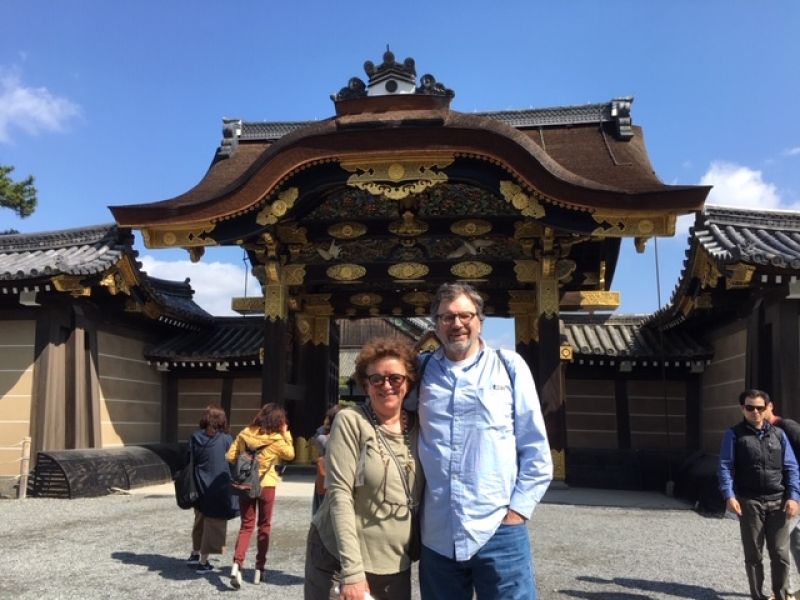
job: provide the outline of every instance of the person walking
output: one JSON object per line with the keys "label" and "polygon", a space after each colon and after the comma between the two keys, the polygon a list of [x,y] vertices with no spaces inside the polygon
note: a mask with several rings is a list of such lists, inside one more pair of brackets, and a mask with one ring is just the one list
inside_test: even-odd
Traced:
{"label": "person walking", "polygon": [[257,584],[265,580],[265,567],[271,532],[271,520],[274,507],[276,486],[281,478],[274,467],[280,460],[291,461],[295,456],[292,436],[289,430],[285,410],[273,402],[262,406],[254,418],[251,424],[240,432],[226,455],[227,460],[234,464],[241,453],[248,452],[256,454],[260,476],[261,492],[259,498],[251,498],[246,494],[240,494],[241,523],[235,546],[230,582],[236,590],[242,586],[242,570],[252,534],[257,523],[257,549],[253,579],[253,584]]}
{"label": "person walking", "polygon": [[199,428],[192,435],[189,441],[189,448],[195,467],[195,480],[200,496],[194,508],[194,524],[192,530],[192,550],[187,564],[195,566],[198,574],[208,574],[215,570],[209,559],[210,554],[220,554],[224,552],[227,530],[227,521],[238,515],[238,503],[236,497],[232,496],[230,484],[231,478],[225,456],[232,444],[232,438],[227,432],[227,419],[223,407],[212,404],[206,407],[199,422]]}
{"label": "person walking", "polygon": [[326,450],[327,488],[321,507],[313,518],[307,539],[304,592],[304,600],[363,600],[370,597],[380,600],[411,600],[411,565],[416,553],[414,547],[415,515],[424,482],[417,458],[418,429],[413,415],[402,408],[403,399],[416,382],[416,353],[408,343],[398,338],[383,338],[370,341],[362,347],[356,362],[356,378],[370,397],[364,406],[343,408],[335,417]]}
{"label": "person walking", "polygon": [[[800,424],[796,420],[784,418],[775,414],[774,402],[768,401],[767,408],[764,413],[765,418],[770,424],[783,430],[791,446],[796,458],[800,455]],[[800,518],[795,518],[790,525],[790,549],[795,565],[795,572],[800,573]],[[800,581],[795,581],[794,594],[796,599],[800,590]]]}
{"label": "person walking", "polygon": [[797,515],[800,496],[800,483],[797,460],[785,433],[767,420],[766,415],[770,401],[767,393],[755,388],[740,393],[739,402],[743,420],[726,431],[722,441],[718,474],[720,490],[726,501],[727,510],[738,515],[747,576],[752,600],[767,600],[763,592],[764,573],[762,555],[765,539],[770,558],[772,592],[775,600],[786,600],[792,597],[789,590],[789,520]]}
{"label": "person walking", "polygon": [[323,424],[317,429],[311,442],[317,451],[317,457],[314,461],[316,469],[316,472],[312,502],[312,518],[316,513],[324,500],[326,472],[325,454],[333,421],[336,415],[342,408],[338,403],[327,409]]}
{"label": "person walking", "polygon": [[553,466],[541,409],[532,374],[523,358],[514,352],[492,350],[481,337],[483,299],[473,286],[459,283],[441,285],[430,306],[440,347],[430,356],[421,375],[418,399],[420,427],[419,456],[426,479],[422,515],[422,546],[419,573],[422,600],[472,600],[474,592],[479,600],[527,600],[537,598],[527,522],[552,480]]}

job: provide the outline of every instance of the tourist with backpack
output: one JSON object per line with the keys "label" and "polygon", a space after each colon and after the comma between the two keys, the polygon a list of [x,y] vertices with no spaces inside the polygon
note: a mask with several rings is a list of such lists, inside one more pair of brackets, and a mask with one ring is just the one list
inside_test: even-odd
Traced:
{"label": "tourist with backpack", "polygon": [[[258,476],[252,484],[245,481],[234,481],[233,485],[238,486],[241,515],[241,524],[235,547],[231,575],[231,585],[237,589],[241,587],[244,562],[252,534],[257,522],[257,550],[253,583],[257,584],[265,579],[264,572],[271,530],[271,520],[275,499],[275,490],[280,477],[275,467],[281,461],[292,461],[295,455],[292,436],[289,431],[285,410],[274,403],[267,403],[259,410],[251,424],[240,432],[226,455],[227,460],[235,466],[234,479],[246,479],[244,464],[249,458],[258,469]],[[253,485],[260,486],[260,490],[254,490]]]}

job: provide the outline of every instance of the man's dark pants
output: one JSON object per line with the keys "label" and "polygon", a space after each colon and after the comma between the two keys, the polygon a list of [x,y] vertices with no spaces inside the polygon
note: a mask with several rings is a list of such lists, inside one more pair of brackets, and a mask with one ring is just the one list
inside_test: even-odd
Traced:
{"label": "man's dark pants", "polygon": [[746,570],[750,587],[751,597],[755,600],[763,600],[762,590],[764,575],[762,553],[765,539],[770,557],[772,591],[776,598],[782,598],[789,591],[790,555],[789,545],[790,531],[783,507],[783,500],[765,501],[754,499],[741,499],[742,516],[740,520],[740,529],[744,552]]}

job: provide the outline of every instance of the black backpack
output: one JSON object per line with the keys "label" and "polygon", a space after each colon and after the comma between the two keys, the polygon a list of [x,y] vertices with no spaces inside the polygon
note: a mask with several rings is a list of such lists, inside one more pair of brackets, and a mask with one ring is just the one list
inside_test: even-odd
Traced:
{"label": "black backpack", "polygon": [[231,484],[234,490],[253,499],[258,498],[261,492],[261,480],[257,458],[258,454],[270,444],[259,447],[252,451],[246,448],[238,456],[235,464],[232,469]]}

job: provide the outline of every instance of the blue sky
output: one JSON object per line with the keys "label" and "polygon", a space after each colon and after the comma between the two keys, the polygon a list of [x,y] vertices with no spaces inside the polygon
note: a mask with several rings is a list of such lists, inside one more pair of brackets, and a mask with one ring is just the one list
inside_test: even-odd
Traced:
{"label": "blue sky", "polygon": [[[353,76],[363,77],[364,60],[379,62],[387,43],[399,59],[414,57],[419,75],[429,72],[457,93],[451,107],[464,112],[605,102],[616,96],[634,95],[633,122],[642,126],[655,172],[668,184],[715,184],[710,203],[776,209],[800,209],[800,129],[795,111],[800,94],[800,35],[800,4],[794,0],[758,3],[740,0],[605,0],[502,2],[365,2],[171,1],[71,1],[4,0],[0,52],[0,163],[16,166],[15,177],[35,175],[40,203],[35,215],[21,221],[9,211],[0,211],[0,230],[12,227],[25,233],[110,222],[109,205],[163,200],[188,190],[202,177],[221,138],[222,117],[275,121],[323,119],[334,113],[330,97]],[[231,295],[243,295],[245,276],[239,251],[208,252],[201,265],[188,266],[185,253],[141,250],[141,258],[150,274],[171,278],[191,277],[199,300],[216,313],[223,313]],[[658,307],[653,244],[640,256],[626,239],[612,288],[622,291],[622,312],[650,312]],[[681,269],[686,243],[686,224],[681,222],[678,236],[658,240],[662,305],[668,301]],[[491,326],[492,334],[508,342],[511,328]]]}

